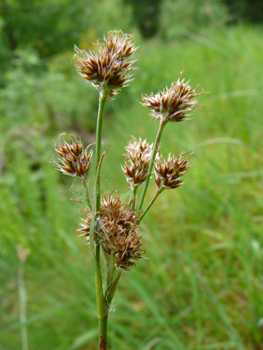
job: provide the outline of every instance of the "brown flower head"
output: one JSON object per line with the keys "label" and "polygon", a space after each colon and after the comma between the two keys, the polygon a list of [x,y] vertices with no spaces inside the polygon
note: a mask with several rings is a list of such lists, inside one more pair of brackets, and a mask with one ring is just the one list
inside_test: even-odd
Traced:
{"label": "brown flower head", "polygon": [[106,88],[110,99],[117,94],[117,91],[121,88],[127,86],[132,77],[131,71],[138,68],[132,66],[135,61],[130,60],[138,49],[134,46],[134,37],[131,35],[125,34],[121,31],[110,31],[107,38],[104,37],[104,44],[98,42],[94,45],[98,47],[98,52],[91,51],[88,53],[84,50],[80,50],[76,45],[74,50],[78,53],[74,55],[74,64],[78,73],[83,77],[92,83],[93,86],[100,91]]}
{"label": "brown flower head", "polygon": [[[136,265],[134,261],[142,258],[144,251],[141,247],[142,245],[141,238],[139,235],[140,227],[138,224],[138,214],[133,211],[126,203],[121,201],[117,191],[115,197],[112,192],[108,196],[104,194],[101,201],[100,213],[98,219],[98,225],[96,233],[100,241],[105,252],[110,255],[114,255],[115,265],[118,268],[124,270],[130,270],[131,267]],[[91,220],[92,214],[89,212],[82,221],[82,228],[77,231],[82,232],[82,236],[87,236],[89,240],[89,237]]]}
{"label": "brown flower head", "polygon": [[163,119],[163,120],[177,122],[185,120],[196,107],[198,105],[198,101],[194,98],[205,93],[203,92],[196,94],[196,90],[198,86],[193,90],[188,83],[189,81],[185,83],[182,77],[183,72],[181,72],[181,79],[179,78],[176,83],[172,83],[171,88],[163,91],[156,94],[151,93],[149,97],[148,95],[142,97],[143,102],[142,105],[152,110],[151,116],[153,117],[152,120]]}
{"label": "brown flower head", "polygon": [[164,188],[171,189],[179,187],[182,183],[181,178],[189,169],[189,164],[188,162],[193,153],[193,151],[187,160],[183,159],[182,154],[175,156],[168,155],[167,161],[162,161],[161,159],[157,159],[154,164],[155,168],[155,180],[158,188]]}
{"label": "brown flower head", "polygon": [[[59,156],[60,163],[57,163],[52,157],[52,160],[58,170],[62,172],[63,174],[75,177],[79,176],[81,179],[85,179],[87,175],[90,168],[93,151],[92,149],[88,154],[88,150],[91,145],[84,149],[82,143],[71,135],[66,133],[62,133],[54,147]],[[68,135],[73,139],[71,144],[65,141],[63,145],[61,142],[61,137]]]}
{"label": "brown flower head", "polygon": [[139,137],[139,141],[133,137],[129,142],[126,148],[128,154],[125,154],[126,160],[125,166],[121,168],[131,189],[140,186],[146,179],[148,172],[149,166],[153,151],[152,149],[152,145],[149,145],[146,140],[142,141]]}

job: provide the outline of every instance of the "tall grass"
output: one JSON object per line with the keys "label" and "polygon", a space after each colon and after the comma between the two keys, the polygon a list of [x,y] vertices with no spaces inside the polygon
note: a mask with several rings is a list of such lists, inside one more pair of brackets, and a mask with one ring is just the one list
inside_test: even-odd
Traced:
{"label": "tall grass", "polygon": [[[263,179],[262,98],[263,88],[261,56],[262,46],[262,30],[254,28],[234,28],[204,38],[191,34],[186,41],[164,43],[157,40],[142,44],[137,56],[140,72],[130,87],[131,94],[122,90],[114,107],[109,106],[103,133],[104,142],[110,150],[105,156],[102,171],[104,180],[103,191],[120,187],[122,155],[130,134],[145,137],[152,143],[158,126],[153,122],[149,124],[147,112],[139,103],[141,93],[156,92],[176,79],[183,68],[185,78],[191,77],[191,86],[195,86],[199,83],[211,94],[200,99],[205,104],[190,122],[172,125],[164,131],[162,146],[164,152],[172,149],[176,154],[182,149],[196,149],[191,161],[192,166],[185,178],[186,185],[172,193],[167,191],[156,202],[151,213],[146,216],[143,228],[147,256],[151,261],[144,260],[128,278],[124,275],[112,307],[109,336],[112,349],[200,350],[213,349],[253,350],[263,349],[263,264],[263,214]],[[1,305],[0,349],[7,350],[21,349],[18,287],[17,278],[20,264],[15,250],[18,243],[31,250],[24,267],[24,281],[27,294],[27,328],[29,348],[42,350],[93,349],[96,343],[96,321],[95,296],[92,277],[88,278],[92,266],[87,249],[82,240],[76,237],[75,231],[78,226],[78,204],[69,201],[70,196],[82,201],[77,181],[67,193],[68,187],[48,163],[52,150],[50,139],[54,136],[38,127],[30,136],[19,135],[20,121],[9,130],[10,120],[3,118],[0,127],[7,132],[1,136],[4,162],[0,186]],[[126,182],[123,176],[120,190],[125,194]],[[31,123],[33,115],[22,123]]]}

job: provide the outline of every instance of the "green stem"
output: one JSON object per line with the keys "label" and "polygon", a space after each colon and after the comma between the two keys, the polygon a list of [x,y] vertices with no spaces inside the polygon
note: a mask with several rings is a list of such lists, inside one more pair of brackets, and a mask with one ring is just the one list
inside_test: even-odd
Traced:
{"label": "green stem", "polygon": [[132,201],[133,201],[132,205],[132,209],[134,212],[136,205],[136,194],[138,187],[136,187],[138,186],[134,187],[132,193],[133,191],[133,197]]}
{"label": "green stem", "polygon": [[[107,95],[106,91],[102,90],[100,95],[99,102],[99,106],[97,118],[96,137],[96,173],[97,173],[99,166],[101,154],[101,143],[102,125],[104,110],[105,105],[107,97]],[[95,184],[94,189],[94,190],[97,194],[97,200],[96,211],[99,212],[100,208],[100,170],[98,173],[98,178]]]}
{"label": "green stem", "polygon": [[139,223],[140,222],[149,210],[157,198],[164,189],[162,186],[160,189],[158,189],[155,195],[151,201],[148,205],[145,210],[142,214],[139,219]]}
{"label": "green stem", "polygon": [[91,205],[89,193],[87,183],[85,179],[80,180],[82,181],[83,186],[85,190],[85,195],[87,204],[90,210],[92,206]]}
{"label": "green stem", "polygon": [[158,148],[162,133],[164,127],[167,122],[165,119],[162,119],[161,118],[159,127],[155,141],[153,152],[149,167],[149,171],[145,182],[143,191],[140,202],[138,210],[141,210],[142,208],[146,193],[148,186],[150,180],[151,174],[153,167],[154,162]]}
{"label": "green stem", "polygon": [[20,265],[18,271],[18,277],[19,297],[19,310],[20,324],[21,334],[22,350],[28,350],[28,341],[26,323],[26,311],[27,295],[25,286],[24,281],[24,267],[23,262],[20,262]]}
{"label": "green stem", "polygon": [[104,298],[102,282],[102,276],[100,262],[100,243],[97,236],[95,234],[97,223],[97,219],[99,215],[100,207],[100,179],[101,157],[101,141],[102,125],[104,109],[107,96],[106,92],[102,90],[100,95],[99,104],[98,114],[97,118],[96,141],[96,164],[95,169],[96,175],[93,194],[92,209],[93,215],[91,220],[90,231],[90,243],[92,256],[95,268],[95,281],[96,291],[97,307],[97,311],[99,322],[99,332],[100,344],[99,349],[106,350],[107,336],[107,327],[108,311],[105,298]]}
{"label": "green stem", "polygon": [[100,341],[99,346],[99,350],[106,350],[107,346],[107,325],[108,317],[108,313],[103,316],[99,316],[99,335]]}

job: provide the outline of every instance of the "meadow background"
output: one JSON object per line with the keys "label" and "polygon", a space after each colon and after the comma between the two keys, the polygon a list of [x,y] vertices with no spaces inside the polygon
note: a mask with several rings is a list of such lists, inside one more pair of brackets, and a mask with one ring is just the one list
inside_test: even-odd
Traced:
{"label": "meadow background", "polygon": [[[198,84],[209,94],[200,98],[203,107],[194,111],[192,121],[172,123],[165,129],[161,147],[164,154],[195,150],[190,170],[185,177],[185,185],[176,190],[164,192],[145,219],[142,228],[147,260],[140,261],[134,271],[125,274],[120,283],[110,314],[110,342],[112,350],[168,350],[263,350],[263,129],[262,112],[263,106],[262,33],[263,10],[261,1],[157,0],[124,1],[120,0],[76,1],[62,0],[2,0],[0,4],[0,313],[0,350],[28,350],[21,342],[21,315],[26,315],[29,349],[48,350],[96,349],[97,325],[93,270],[89,249],[76,234],[79,223],[79,204],[69,199],[82,200],[81,187],[53,169],[49,161],[54,152],[53,145],[60,133],[65,131],[81,137],[85,145],[93,142],[98,98],[97,91],[76,74],[72,61],[74,44],[88,50],[95,41],[112,29],[121,29],[127,33],[133,33],[139,48],[136,57],[140,71],[135,71],[135,80],[117,96],[115,101],[107,104],[103,134],[105,156],[102,171],[104,192],[119,189],[122,197],[128,197],[129,193],[120,165],[124,163],[124,148],[131,135],[153,142],[158,125],[150,120],[147,110],[139,104],[142,94],[156,93],[178,79],[181,69],[193,88]],[[31,251],[25,263],[21,263],[17,254],[17,246]],[[151,185],[148,201],[156,189]]]}

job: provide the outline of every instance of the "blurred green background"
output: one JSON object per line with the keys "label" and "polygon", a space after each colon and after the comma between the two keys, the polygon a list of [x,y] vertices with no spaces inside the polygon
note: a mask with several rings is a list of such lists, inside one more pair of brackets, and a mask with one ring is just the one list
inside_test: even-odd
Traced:
{"label": "blurred green background", "polygon": [[[75,1],[63,0],[1,0],[0,5],[0,297],[1,307],[0,350],[27,350],[26,344],[22,345],[20,317],[25,306],[29,349],[50,350],[96,349],[97,325],[93,270],[88,246],[75,234],[80,222],[79,203],[69,201],[71,197],[81,201],[83,197],[78,181],[72,181],[54,170],[49,160],[54,152],[53,145],[60,133],[65,131],[81,137],[85,145],[93,142],[98,98],[98,92],[76,74],[72,61],[74,44],[87,50],[109,30],[118,29],[134,34],[139,47],[136,57],[140,71],[136,71],[134,81],[117,96],[115,101],[107,104],[103,134],[103,147],[106,153],[102,170],[103,190],[119,189],[122,197],[129,198],[129,192],[120,165],[124,163],[124,148],[131,135],[153,142],[158,126],[156,122],[151,122],[147,110],[140,105],[141,95],[159,91],[178,79],[181,69],[193,88],[198,84],[211,94],[200,97],[203,107],[195,111],[191,121],[170,124],[164,131],[161,149],[164,155],[195,149],[190,170],[185,177],[185,185],[176,190],[164,192],[145,219],[142,229],[147,260],[140,261],[135,269],[123,276],[112,307],[109,340],[112,350],[168,350],[209,350],[263,350],[263,129],[262,114],[263,102],[262,39],[263,1],[231,0],[220,1],[202,0],[122,0]],[[26,261],[21,263],[17,254],[17,246],[31,251]],[[152,184],[146,200],[151,199],[156,187]]]}

